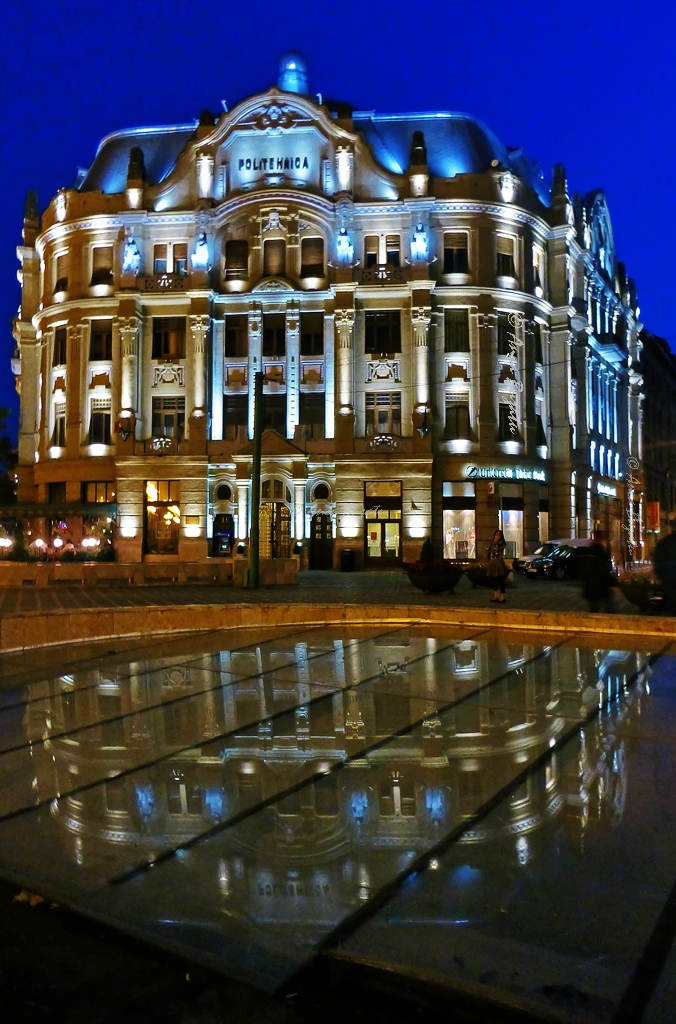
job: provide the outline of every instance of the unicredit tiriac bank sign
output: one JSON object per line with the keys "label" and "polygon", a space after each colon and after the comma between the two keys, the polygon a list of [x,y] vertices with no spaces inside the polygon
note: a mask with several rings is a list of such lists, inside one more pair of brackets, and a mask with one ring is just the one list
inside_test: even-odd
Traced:
{"label": "unicredit tiriac bank sign", "polygon": [[547,479],[546,470],[538,468],[534,469],[523,467],[486,467],[470,464],[465,467],[464,474],[467,479],[509,480],[516,481],[533,481],[545,483]]}

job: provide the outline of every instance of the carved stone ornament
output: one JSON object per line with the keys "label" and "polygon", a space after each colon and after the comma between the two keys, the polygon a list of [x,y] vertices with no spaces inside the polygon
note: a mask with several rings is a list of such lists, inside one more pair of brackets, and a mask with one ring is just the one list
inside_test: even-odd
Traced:
{"label": "carved stone ornament", "polygon": [[178,366],[167,364],[153,367],[153,387],[163,384],[177,384],[182,387],[184,386],[184,367],[181,365]]}
{"label": "carved stone ornament", "polygon": [[305,123],[310,120],[299,111],[287,106],[274,102],[254,110],[245,122],[258,131],[267,131],[270,135],[281,131]]}
{"label": "carved stone ornament", "polygon": [[400,360],[386,360],[382,361],[367,361],[366,368],[366,382],[379,381],[385,381],[400,382],[401,378],[401,365]]}
{"label": "carved stone ornament", "polygon": [[267,223],[262,228],[263,233],[272,230],[282,230],[282,226],[279,211],[275,209],[272,209],[269,214]]}

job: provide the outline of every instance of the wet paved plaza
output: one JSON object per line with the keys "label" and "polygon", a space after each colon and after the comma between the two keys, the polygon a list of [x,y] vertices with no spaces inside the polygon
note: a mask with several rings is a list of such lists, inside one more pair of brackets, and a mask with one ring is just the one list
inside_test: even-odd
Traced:
{"label": "wet paved plaza", "polygon": [[545,1021],[672,1021],[676,982],[676,956],[670,951],[676,926],[676,758],[676,664],[668,644],[610,650],[602,638],[464,628],[387,628],[232,630],[130,647],[125,653],[90,655],[76,651],[57,669],[6,666],[0,702],[0,876],[265,992],[286,988],[308,965],[327,958],[344,970],[385,971],[426,982],[494,1004],[523,1008]]}

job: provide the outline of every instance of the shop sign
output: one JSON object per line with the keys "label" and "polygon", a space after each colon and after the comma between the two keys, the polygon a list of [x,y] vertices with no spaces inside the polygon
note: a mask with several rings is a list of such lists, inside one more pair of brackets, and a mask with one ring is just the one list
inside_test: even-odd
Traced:
{"label": "shop sign", "polygon": [[614,498],[617,496],[617,489],[613,486],[598,482],[596,486],[597,492],[600,496],[601,495]]}
{"label": "shop sign", "polygon": [[472,464],[465,467],[464,472],[465,477],[469,479],[505,480],[522,481],[534,481],[546,484],[547,476],[545,469],[534,469],[523,467],[485,467]]}

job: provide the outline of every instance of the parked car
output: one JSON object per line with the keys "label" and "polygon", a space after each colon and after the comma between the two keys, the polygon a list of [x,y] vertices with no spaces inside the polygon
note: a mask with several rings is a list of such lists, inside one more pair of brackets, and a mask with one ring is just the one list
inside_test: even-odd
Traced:
{"label": "parked car", "polygon": [[530,564],[536,559],[546,557],[559,546],[561,542],[546,542],[539,547],[533,554],[523,556],[513,559],[512,569],[525,572]]}
{"label": "parked car", "polygon": [[561,546],[555,548],[544,555],[532,558],[525,570],[527,576],[546,576],[559,580],[566,578],[574,578],[576,574],[576,568],[575,547]]}

